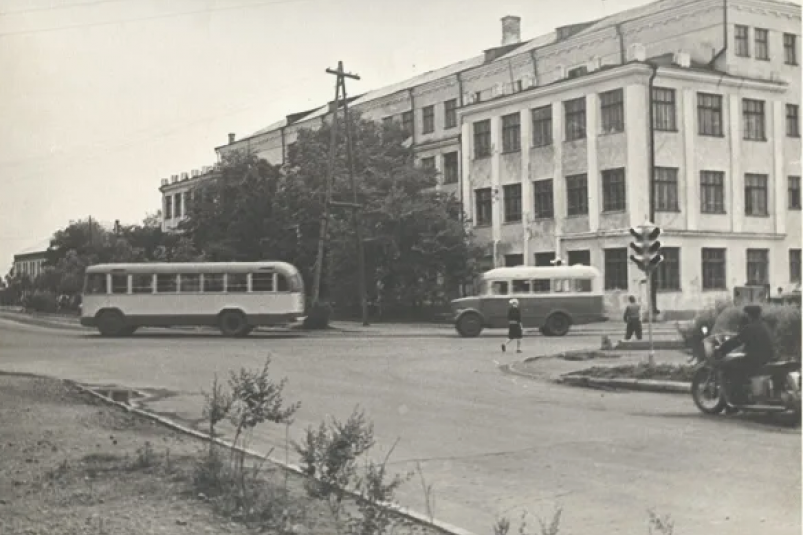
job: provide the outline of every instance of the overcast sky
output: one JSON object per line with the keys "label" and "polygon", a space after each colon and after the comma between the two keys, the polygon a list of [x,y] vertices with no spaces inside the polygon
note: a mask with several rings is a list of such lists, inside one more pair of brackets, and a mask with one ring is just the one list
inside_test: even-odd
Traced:
{"label": "overcast sky", "polygon": [[215,162],[214,147],[224,144],[230,131],[241,138],[293,112],[315,107],[332,98],[334,78],[323,71],[343,59],[347,70],[361,74],[361,82],[348,82],[351,95],[378,87],[473,56],[501,42],[501,16],[521,15],[523,40],[551,31],[556,26],[592,19],[646,3],[640,0],[311,0],[0,0],[0,273],[5,274],[15,253],[41,243],[71,220],[91,216],[103,222],[137,223],[160,207],[159,179]]}

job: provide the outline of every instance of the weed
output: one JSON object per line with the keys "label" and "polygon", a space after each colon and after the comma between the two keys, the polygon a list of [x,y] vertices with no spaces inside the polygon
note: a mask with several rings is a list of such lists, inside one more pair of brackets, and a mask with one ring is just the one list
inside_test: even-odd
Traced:
{"label": "weed", "polygon": [[674,531],[674,523],[670,515],[660,516],[652,510],[648,510],[649,519],[648,526],[650,535],[673,535]]}
{"label": "weed", "polygon": [[153,448],[152,444],[148,441],[146,441],[143,446],[137,449],[136,456],[133,462],[129,467],[132,470],[139,470],[148,469],[154,467],[158,464],[158,456]]}

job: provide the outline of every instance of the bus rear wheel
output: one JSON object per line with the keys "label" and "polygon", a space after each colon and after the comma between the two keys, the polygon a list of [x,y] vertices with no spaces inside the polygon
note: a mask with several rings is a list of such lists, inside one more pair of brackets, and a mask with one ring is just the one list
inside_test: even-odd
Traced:
{"label": "bus rear wheel", "polygon": [[565,314],[559,313],[555,313],[548,317],[542,332],[548,336],[563,336],[567,334],[571,325],[571,320]]}
{"label": "bus rear wheel", "polygon": [[100,313],[97,319],[98,330],[102,336],[113,337],[123,335],[126,333],[125,317],[118,311],[112,310],[108,310]]}
{"label": "bus rear wheel", "polygon": [[233,311],[224,311],[219,318],[219,327],[222,334],[228,337],[240,337],[248,335],[252,330],[247,322],[246,316],[240,311]]}

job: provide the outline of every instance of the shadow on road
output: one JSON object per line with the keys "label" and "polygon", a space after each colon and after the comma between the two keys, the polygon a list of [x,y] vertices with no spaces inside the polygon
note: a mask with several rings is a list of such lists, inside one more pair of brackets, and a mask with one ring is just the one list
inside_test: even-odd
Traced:
{"label": "shadow on road", "polygon": [[225,337],[220,334],[212,332],[183,332],[170,331],[166,332],[156,332],[138,333],[130,336],[118,337],[105,337],[95,333],[87,333],[80,336],[82,338],[100,341],[105,340],[111,341],[145,339],[215,339],[223,341],[231,341],[235,340],[240,341],[256,340],[287,339],[297,339],[306,338],[305,336],[297,334],[283,333],[252,333],[245,337],[239,338],[233,338]]}
{"label": "shadow on road", "polygon": [[755,412],[731,414],[707,415],[697,411],[692,407],[689,412],[678,413],[634,412],[629,413],[638,416],[647,416],[671,419],[699,420],[710,421],[712,425],[725,426],[736,426],[773,432],[781,432],[788,433],[793,432],[800,433],[799,422],[790,414],[774,414]]}

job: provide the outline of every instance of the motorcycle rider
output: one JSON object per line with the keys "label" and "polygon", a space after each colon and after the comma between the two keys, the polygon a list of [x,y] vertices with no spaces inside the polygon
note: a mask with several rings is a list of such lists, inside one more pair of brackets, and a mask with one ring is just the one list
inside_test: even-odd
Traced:
{"label": "motorcycle rider", "polygon": [[719,357],[724,357],[731,351],[744,344],[745,357],[723,362],[723,370],[727,379],[735,388],[730,389],[735,404],[746,403],[744,385],[752,375],[756,374],[766,364],[775,359],[775,353],[771,330],[762,320],[762,308],[758,305],[746,305],[743,310],[747,317],[745,322],[741,326],[738,334],[725,342],[718,348]]}

